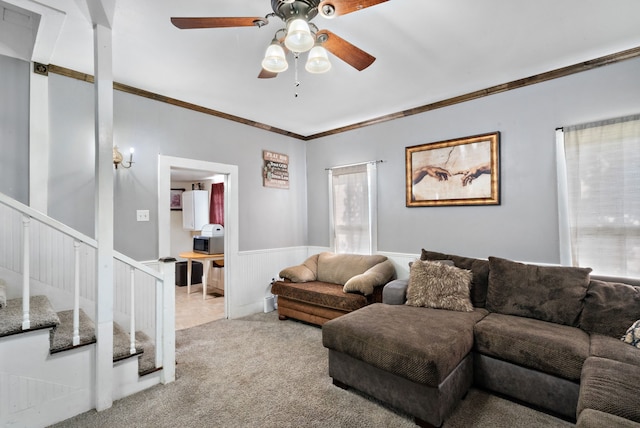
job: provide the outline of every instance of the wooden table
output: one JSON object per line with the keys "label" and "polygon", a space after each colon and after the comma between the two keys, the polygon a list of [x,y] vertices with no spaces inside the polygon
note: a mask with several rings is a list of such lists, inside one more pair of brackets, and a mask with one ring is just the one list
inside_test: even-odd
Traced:
{"label": "wooden table", "polygon": [[203,299],[206,299],[207,280],[207,276],[211,265],[211,261],[224,261],[224,253],[210,254],[206,254],[191,252],[184,252],[179,254],[179,257],[182,258],[187,259],[187,294],[190,294],[191,281],[192,265],[192,260],[200,260],[204,262],[202,282],[203,294]]}

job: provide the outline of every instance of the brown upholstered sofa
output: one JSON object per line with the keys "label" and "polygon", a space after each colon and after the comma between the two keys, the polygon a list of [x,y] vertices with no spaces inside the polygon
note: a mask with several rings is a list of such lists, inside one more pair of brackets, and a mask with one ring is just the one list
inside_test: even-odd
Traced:
{"label": "brown upholstered sofa", "polygon": [[[640,426],[640,407],[636,404],[640,391],[640,349],[620,340],[640,318],[640,280],[591,276],[590,269],[528,265],[494,257],[484,260],[445,254],[423,250],[419,264],[412,266],[409,279],[392,281],[384,288],[382,304],[371,305],[323,325],[323,345],[329,349],[329,373],[336,385],[355,388],[413,415],[420,426],[441,426],[472,385],[492,391],[573,421],[580,427]],[[449,283],[450,275],[466,273],[467,284],[456,291],[461,279]],[[455,290],[453,297],[440,294],[443,290]],[[453,267],[434,261],[453,260]],[[472,305],[459,297],[465,292]]]}
{"label": "brown upholstered sofa", "polygon": [[280,272],[281,280],[272,283],[271,292],[278,296],[277,301],[278,314],[281,320],[292,318],[319,325],[323,325],[327,321],[375,302],[382,302],[382,287],[396,276],[395,268],[386,256],[376,255],[338,254],[324,252],[310,257],[300,265],[289,267]]}

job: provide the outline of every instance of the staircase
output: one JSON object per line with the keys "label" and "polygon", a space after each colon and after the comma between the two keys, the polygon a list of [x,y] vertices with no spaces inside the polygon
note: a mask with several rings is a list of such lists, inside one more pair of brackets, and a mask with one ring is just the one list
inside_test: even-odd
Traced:
{"label": "staircase", "polygon": [[[116,400],[158,384],[172,382],[175,377],[174,265],[171,260],[157,263],[158,271],[114,251],[112,319],[112,331],[100,329],[102,336],[98,332],[93,319],[97,310],[95,278],[95,253],[99,243],[0,193],[0,285],[0,316],[0,427],[44,427],[95,408],[100,396]],[[99,364],[106,352],[111,354],[112,365]]]}

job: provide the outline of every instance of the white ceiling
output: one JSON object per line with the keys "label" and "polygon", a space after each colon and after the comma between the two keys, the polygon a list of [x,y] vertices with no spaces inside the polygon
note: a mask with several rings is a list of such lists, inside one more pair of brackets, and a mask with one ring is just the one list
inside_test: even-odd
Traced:
{"label": "white ceiling", "polygon": [[[304,61],[299,64],[300,86],[296,89],[292,58],[288,70],[274,79],[258,79],[261,59],[276,30],[282,27],[278,18],[270,18],[270,24],[264,27],[179,30],[170,23],[171,16],[264,16],[272,11],[270,0],[117,0],[113,27],[113,63],[114,81],[306,136],[368,120],[640,46],[640,0],[539,0],[535,1],[493,0],[393,0],[330,20],[318,16],[312,21],[321,29],[328,29],[377,58],[373,65],[360,72],[331,55],[333,69],[325,75],[313,75],[304,71]],[[49,63],[93,75],[93,42],[92,29],[80,0],[38,0],[42,3],[67,13]],[[5,0],[25,4],[32,0]]]}

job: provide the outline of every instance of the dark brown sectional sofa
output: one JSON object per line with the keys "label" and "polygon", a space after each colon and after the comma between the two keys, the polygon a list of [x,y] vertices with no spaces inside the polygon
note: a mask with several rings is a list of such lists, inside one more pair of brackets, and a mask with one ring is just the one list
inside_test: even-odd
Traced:
{"label": "dark brown sectional sofa", "polygon": [[390,281],[383,291],[383,303],[371,305],[326,323],[323,327],[323,345],[329,349],[329,373],[336,385],[355,388],[413,415],[420,426],[441,426],[472,385],[488,390],[573,421],[580,427],[640,426],[640,406],[636,405],[640,392],[640,350],[620,340],[630,326],[640,318],[640,280],[590,276],[590,269],[522,264],[495,257],[482,260],[422,250],[421,260],[452,260],[455,267],[472,271],[469,296],[473,306],[470,312],[405,305],[409,280]]}

